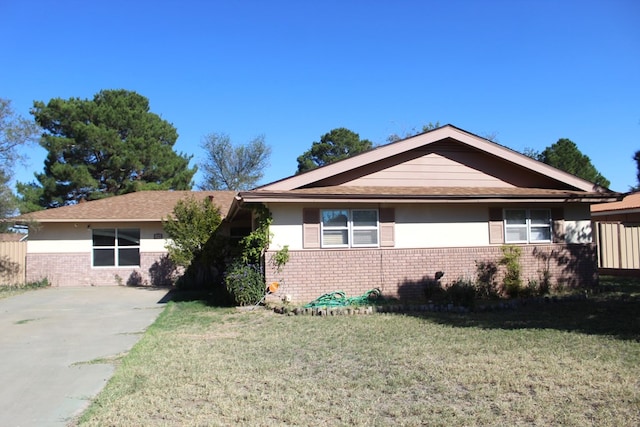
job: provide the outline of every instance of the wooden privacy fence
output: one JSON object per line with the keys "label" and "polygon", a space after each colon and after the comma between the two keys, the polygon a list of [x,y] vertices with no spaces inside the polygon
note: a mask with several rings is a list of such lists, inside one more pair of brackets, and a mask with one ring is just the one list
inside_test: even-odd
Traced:
{"label": "wooden privacy fence", "polygon": [[26,263],[27,243],[25,242],[11,241],[0,242],[0,285],[19,284],[24,284],[26,281]]}
{"label": "wooden privacy fence", "polygon": [[640,223],[602,222],[596,222],[599,268],[604,269],[615,269],[630,270],[638,270],[640,274]]}

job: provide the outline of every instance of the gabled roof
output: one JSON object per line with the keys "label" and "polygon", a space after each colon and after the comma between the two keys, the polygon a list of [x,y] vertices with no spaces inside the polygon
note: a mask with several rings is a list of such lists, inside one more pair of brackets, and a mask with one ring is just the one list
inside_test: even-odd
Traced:
{"label": "gabled roof", "polygon": [[636,193],[631,193],[625,196],[622,200],[609,203],[603,203],[591,206],[591,210],[592,216],[600,216],[614,214],[623,214],[640,212],[640,192],[634,192]]}
{"label": "gabled roof", "polygon": [[[618,200],[618,194],[536,160],[503,146],[450,125],[446,125],[439,128],[379,147],[361,154],[262,186],[252,191],[240,193],[241,200],[257,202],[276,201],[344,199],[379,202],[384,199],[427,200],[469,200],[542,199],[546,201],[578,201],[597,202]],[[431,179],[415,179],[412,186],[386,183],[378,172],[383,168],[394,170],[394,165],[412,161],[419,155],[432,155],[443,151],[454,152],[465,152],[471,163],[460,165],[455,158],[445,159],[449,165],[454,164],[465,168],[466,173],[486,174],[492,180],[468,180],[462,187],[449,178],[447,174],[429,170]],[[423,172],[431,166],[417,165]],[[516,177],[508,182],[503,180],[504,177]],[[371,187],[359,185],[364,182],[371,183]]]}
{"label": "gabled roof", "polygon": [[98,222],[149,222],[160,221],[167,218],[173,211],[174,206],[180,200],[192,197],[201,200],[207,197],[212,197],[212,202],[219,207],[223,218],[227,215],[235,197],[236,192],[230,191],[141,191],[82,203],[25,214],[11,220],[21,223],[26,223],[34,221],[42,223],[87,221]]}

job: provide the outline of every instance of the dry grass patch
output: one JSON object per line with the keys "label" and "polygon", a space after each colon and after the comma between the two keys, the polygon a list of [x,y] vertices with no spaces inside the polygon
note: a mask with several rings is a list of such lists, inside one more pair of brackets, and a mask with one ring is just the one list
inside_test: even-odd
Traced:
{"label": "dry grass patch", "polygon": [[47,280],[43,278],[43,280],[37,282],[33,282],[25,284],[4,284],[0,285],[0,299],[7,298],[22,294],[29,291],[45,288],[50,286]]}
{"label": "dry grass patch", "polygon": [[[398,425],[570,425],[640,426],[640,343],[637,338],[621,337],[598,331],[591,333],[575,326],[539,324],[538,316],[547,320],[578,309],[571,304],[586,304],[580,301],[544,308],[523,308],[517,312],[456,314],[432,313],[424,316],[396,315],[347,316],[322,318],[281,316],[262,310],[250,312],[211,308],[199,303],[171,303],[124,360],[113,378],[82,418],[80,425],[368,425],[375,426]],[[581,311],[587,321],[592,308]]]}

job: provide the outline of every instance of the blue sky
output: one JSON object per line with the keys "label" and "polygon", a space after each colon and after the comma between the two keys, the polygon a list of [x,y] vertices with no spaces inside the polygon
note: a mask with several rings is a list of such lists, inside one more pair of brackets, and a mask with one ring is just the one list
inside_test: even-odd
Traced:
{"label": "blue sky", "polygon": [[[402,134],[430,122],[448,123],[480,135],[495,134],[499,143],[519,151],[529,148],[541,150],[562,138],[571,138],[618,192],[637,184],[634,155],[640,146],[640,3],[635,0],[527,1],[380,1],[376,0],[272,1],[120,1],[22,1],[0,0],[0,38],[3,42],[0,71],[0,97],[10,99],[16,112],[27,117],[34,100],[46,102],[53,98],[89,98],[102,89],[131,89],[149,98],[152,110],[174,125],[180,134],[175,150],[194,156],[192,165],[203,159],[201,137],[213,132],[227,133],[235,143],[245,143],[261,133],[272,148],[271,165],[265,172],[264,184],[290,175],[297,169],[296,158],[329,130],[343,126],[380,145],[392,133]],[[16,170],[16,180],[32,182],[34,173],[42,171],[45,152],[38,146],[28,148],[29,164]]]}

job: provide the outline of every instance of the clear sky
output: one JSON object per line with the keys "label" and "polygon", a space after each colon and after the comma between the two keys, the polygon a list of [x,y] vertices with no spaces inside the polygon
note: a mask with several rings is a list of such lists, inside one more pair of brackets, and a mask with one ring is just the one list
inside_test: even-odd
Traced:
{"label": "clear sky", "polygon": [[[527,0],[483,1],[333,0],[312,1],[132,0],[86,1],[0,0],[0,97],[10,99],[16,112],[27,117],[34,100],[47,102],[53,98],[91,98],[102,89],[128,89],[148,97],[152,111],[173,124],[180,134],[175,150],[194,156],[192,165],[203,159],[202,136],[216,131],[228,134],[235,143],[245,143],[261,133],[273,150],[262,184],[295,174],[297,157],[329,130],[343,126],[380,145],[391,133],[403,134],[430,122],[448,123],[480,135],[495,134],[499,143],[519,151],[529,148],[541,150],[562,138],[570,138],[611,183],[612,190],[625,191],[637,183],[633,154],[640,149],[640,0]],[[16,171],[17,180],[34,181],[33,173],[43,171],[44,149],[31,147],[29,165]]]}

